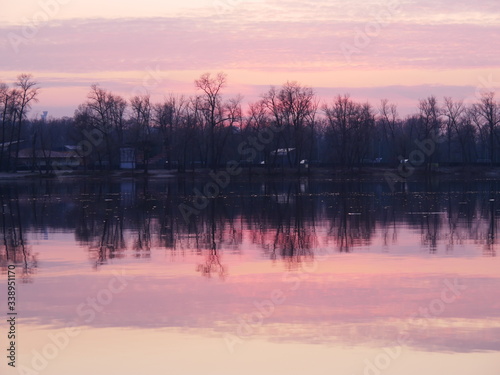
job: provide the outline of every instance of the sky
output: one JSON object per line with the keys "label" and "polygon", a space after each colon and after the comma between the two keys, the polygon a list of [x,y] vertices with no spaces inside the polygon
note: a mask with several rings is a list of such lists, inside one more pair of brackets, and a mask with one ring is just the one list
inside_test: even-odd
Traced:
{"label": "sky", "polygon": [[482,91],[497,91],[500,86],[500,3],[496,0],[391,0],[363,1],[359,0],[307,1],[283,0],[197,0],[171,1],[149,0],[136,1],[58,0],[28,0],[21,2],[0,0],[0,81],[12,83],[19,73],[32,73],[41,86],[40,102],[33,107],[32,116],[46,110],[53,116],[72,115],[77,106],[85,101],[90,85],[95,83],[127,98],[139,93],[149,93],[158,101],[171,94],[195,95],[194,80],[204,73],[222,71],[228,74],[228,84],[224,91],[226,97],[242,94],[246,103],[257,100],[272,85],[278,86],[288,81],[295,81],[314,88],[321,100],[326,102],[339,94],[350,93],[355,100],[368,101],[377,107],[381,99],[386,98],[398,104],[402,114],[415,112],[419,99],[434,95],[441,99],[446,96],[473,102]]}

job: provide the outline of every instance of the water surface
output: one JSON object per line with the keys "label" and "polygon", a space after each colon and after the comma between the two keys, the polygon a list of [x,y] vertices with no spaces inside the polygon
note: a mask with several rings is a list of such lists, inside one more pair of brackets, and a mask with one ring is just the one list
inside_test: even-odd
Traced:
{"label": "water surface", "polygon": [[17,182],[0,184],[2,247],[0,293],[6,296],[7,266],[15,263],[18,281],[17,370],[9,368],[4,359],[1,364],[2,374],[17,373],[20,367],[47,374],[137,374],[149,371],[182,374],[409,374],[499,374],[500,368],[500,268],[497,234],[500,198],[498,181],[419,183],[402,184],[393,193],[385,183],[296,180],[246,181],[232,183],[187,222],[179,210],[180,203],[191,204],[194,188],[203,191],[204,182],[174,179],[166,181],[115,181],[81,180]]}

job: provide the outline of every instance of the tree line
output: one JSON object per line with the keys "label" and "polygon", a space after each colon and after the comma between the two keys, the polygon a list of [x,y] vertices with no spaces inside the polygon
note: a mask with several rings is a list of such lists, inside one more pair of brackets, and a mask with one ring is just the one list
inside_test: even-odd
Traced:
{"label": "tree line", "polygon": [[149,94],[135,95],[130,98],[124,98],[96,84],[91,85],[85,102],[79,105],[72,117],[52,118],[41,117],[29,118],[32,104],[38,101],[40,86],[29,73],[20,75],[12,86],[0,82],[0,171],[16,171],[22,168],[49,172],[56,152],[70,149],[79,160],[79,169],[117,169],[120,165],[120,148],[134,149],[136,162],[147,172],[150,167],[166,166],[182,172],[192,168],[216,168],[233,159],[247,166],[258,165],[272,168],[279,165],[300,169],[303,164],[351,168],[378,163],[393,166],[405,161],[415,148],[414,140],[424,140],[439,136],[441,141],[427,158],[426,164],[439,163],[462,165],[499,163],[499,156],[496,149],[500,140],[500,107],[493,92],[484,92],[471,105],[447,96],[441,100],[432,95],[418,101],[415,113],[405,116],[400,115],[396,104],[383,98],[377,107],[369,103],[356,101],[347,94],[337,96],[329,102],[322,102],[311,88],[296,82],[288,82],[279,87],[270,87],[258,100],[243,107],[242,96],[227,98],[222,94],[227,84],[227,75],[221,72],[214,75],[206,72],[193,82],[197,92],[191,96],[169,95],[154,103]]}

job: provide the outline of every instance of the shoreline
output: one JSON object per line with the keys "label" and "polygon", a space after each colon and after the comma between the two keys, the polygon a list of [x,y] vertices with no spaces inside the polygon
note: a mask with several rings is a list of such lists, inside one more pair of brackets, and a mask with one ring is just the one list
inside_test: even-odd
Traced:
{"label": "shoreline", "polygon": [[[230,177],[236,181],[252,179],[301,179],[305,178],[312,179],[330,179],[339,181],[346,180],[384,180],[397,177],[401,180],[408,181],[416,181],[435,178],[454,179],[470,178],[475,179],[500,179],[500,167],[479,166],[457,167],[439,167],[428,173],[422,168],[417,168],[406,178],[398,172],[398,168],[366,166],[349,169],[345,168],[329,168],[315,167],[303,170],[298,173],[296,169],[276,169],[271,171],[261,168],[244,168],[240,174]],[[180,173],[175,170],[157,169],[151,169],[146,176],[142,170],[131,171],[125,170],[95,171],[86,172],[80,171],[60,171],[55,174],[49,174],[27,171],[21,171],[16,173],[8,172],[0,172],[0,181],[74,179],[84,178],[101,180],[108,179],[210,179],[211,169],[197,169]],[[214,173],[221,173],[222,168]]]}

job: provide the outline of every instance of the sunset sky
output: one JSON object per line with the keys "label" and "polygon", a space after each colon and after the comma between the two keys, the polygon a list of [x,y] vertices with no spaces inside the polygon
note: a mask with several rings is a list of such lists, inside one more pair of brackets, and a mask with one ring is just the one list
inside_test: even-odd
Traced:
{"label": "sunset sky", "polygon": [[473,101],[477,91],[498,89],[500,84],[500,3],[496,0],[419,0],[355,1],[233,0],[136,1],[29,0],[18,2],[0,0],[0,81],[11,83],[20,72],[32,73],[43,89],[31,115],[47,109],[52,116],[72,115],[78,104],[84,101],[90,85],[95,82],[127,98],[137,93],[150,92],[156,101],[171,93],[190,95],[196,93],[193,82],[201,73],[225,71],[228,75],[227,97],[242,93],[245,102],[254,101],[271,85],[280,85],[287,81],[296,81],[314,88],[324,101],[337,94],[350,93],[354,98],[377,105],[383,97],[398,103],[402,114],[414,111],[418,99],[433,94],[440,98],[446,96]]}

